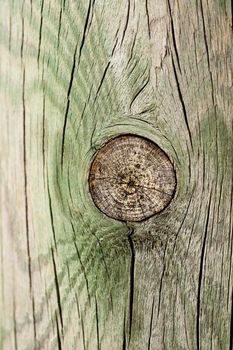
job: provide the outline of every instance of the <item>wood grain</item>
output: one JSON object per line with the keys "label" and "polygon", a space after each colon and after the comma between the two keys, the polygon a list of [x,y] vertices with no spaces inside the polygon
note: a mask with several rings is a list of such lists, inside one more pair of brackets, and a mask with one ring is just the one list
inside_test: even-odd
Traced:
{"label": "wood grain", "polygon": [[[18,349],[138,350],[191,349],[232,349],[233,296],[232,171],[233,166],[232,125],[233,106],[232,99],[232,5],[230,0],[121,0],[117,1],[107,0],[2,0],[0,15],[0,194],[0,348],[5,350]],[[127,223],[116,221],[104,215],[93,205],[88,186],[89,167],[94,155],[101,145],[111,138],[122,133],[137,134],[153,141],[166,153],[176,169],[177,181],[176,195],[167,209],[143,222]]]}
{"label": "wood grain", "polygon": [[169,159],[161,149],[151,141],[136,135],[127,135],[123,134],[110,140],[97,152],[91,165],[89,176],[89,184],[91,195],[96,206],[106,215],[116,220],[133,222],[142,221],[162,211],[169,203],[173,197],[176,185],[175,171]]}

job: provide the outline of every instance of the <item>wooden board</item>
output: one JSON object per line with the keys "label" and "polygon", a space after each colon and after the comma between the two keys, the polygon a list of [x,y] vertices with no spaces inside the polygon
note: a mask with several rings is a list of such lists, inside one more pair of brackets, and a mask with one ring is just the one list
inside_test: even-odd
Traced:
{"label": "wooden board", "polygon": [[[232,170],[233,162],[232,129],[233,102],[232,95],[232,5],[230,0],[88,0],[2,0],[0,15],[0,219],[0,326],[0,348],[5,350],[18,349],[138,350],[183,349],[231,349],[233,320],[232,293],[233,288],[232,255],[233,244],[232,225]],[[110,219],[96,208],[89,193],[88,178],[90,164],[96,151],[107,140],[121,133],[138,134],[153,141],[161,147],[174,164],[177,176],[177,188],[175,198],[161,214],[139,223],[126,223]]]}

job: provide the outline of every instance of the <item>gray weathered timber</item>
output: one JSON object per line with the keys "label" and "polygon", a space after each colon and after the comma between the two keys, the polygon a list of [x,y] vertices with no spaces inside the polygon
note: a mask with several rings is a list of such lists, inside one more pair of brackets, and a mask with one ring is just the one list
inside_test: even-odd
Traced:
{"label": "gray weathered timber", "polygon": [[[221,349],[230,350],[232,346],[233,313],[232,308],[233,283],[232,260],[233,241],[232,226],[232,170],[233,166],[232,121],[233,110],[232,93],[232,6],[230,0],[30,0],[1,0],[0,21],[0,220],[0,348],[6,350],[56,349],[99,350]],[[88,178],[90,163],[97,149],[110,138],[122,133],[137,134],[152,140],[162,148],[174,164],[177,176],[177,188],[175,198],[162,213],[140,223],[125,223],[108,218],[95,207],[89,193]]]}

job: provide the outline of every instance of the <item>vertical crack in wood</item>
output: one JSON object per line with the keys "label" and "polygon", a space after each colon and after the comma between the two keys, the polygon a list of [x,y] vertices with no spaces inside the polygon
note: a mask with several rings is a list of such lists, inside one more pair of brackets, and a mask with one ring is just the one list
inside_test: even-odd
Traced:
{"label": "vertical crack in wood", "polygon": [[79,54],[78,59],[76,63],[76,56],[78,47],[78,42],[77,42],[74,53],[73,58],[73,62],[70,79],[69,85],[67,93],[67,102],[63,127],[62,138],[61,160],[61,166],[63,169],[64,151],[65,135],[66,131],[67,121],[70,103],[70,95],[73,84],[74,76],[76,65],[77,62],[77,66],[78,68],[80,61],[86,37],[89,20],[90,16],[92,0],[90,0],[88,8],[85,22],[84,27],[83,34],[79,50]]}
{"label": "vertical crack in wood", "polygon": [[121,47],[122,45],[124,40],[128,25],[129,21],[130,11],[130,0],[128,0],[127,12],[126,19],[125,27],[124,27],[121,43]]}
{"label": "vertical crack in wood", "polygon": [[148,0],[146,0],[146,4],[145,2],[146,7],[146,11],[147,21],[148,30],[149,40],[151,37],[150,22],[149,10],[148,5]]}
{"label": "vertical crack in wood", "polygon": [[55,231],[54,218],[52,206],[51,196],[50,192],[49,179],[47,179],[47,190],[49,206],[49,211],[50,215],[51,225],[53,237],[54,242],[55,250],[57,250],[57,244]]}
{"label": "vertical crack in wood", "polygon": [[151,310],[150,326],[149,331],[148,347],[148,350],[151,350],[151,341],[152,333],[153,325],[154,309],[155,298],[153,297],[152,305]]}
{"label": "vertical crack in wood", "polygon": [[126,333],[125,329],[126,317],[126,313],[124,309],[123,327],[123,333],[122,346],[122,350],[126,350]]}
{"label": "vertical crack in wood", "polygon": [[[150,73],[149,71],[148,77],[147,77],[145,82],[143,84],[139,90],[133,98],[131,102],[129,108],[131,112],[131,110],[132,106],[135,101],[137,98],[144,90],[150,81]],[[149,66],[146,66],[146,71],[148,67]]]}
{"label": "vertical crack in wood", "polygon": [[[34,301],[32,293],[32,278],[31,257],[30,247],[29,230],[29,221],[28,200],[28,183],[27,162],[27,154],[26,149],[27,151],[26,141],[27,137],[26,130],[26,114],[25,93],[25,67],[23,67],[23,79],[22,94],[23,116],[23,153],[24,175],[24,185],[25,207],[25,214],[26,234],[27,246],[28,264],[29,284],[29,288],[31,300],[32,312],[32,316],[33,320],[35,320],[35,312]],[[36,323],[34,322],[33,324],[34,344],[36,347]]]}
{"label": "vertical crack in wood", "polygon": [[45,127],[45,107],[46,109],[45,104],[45,90],[43,87],[43,105],[42,109],[43,107],[42,114],[42,153],[43,163],[43,167],[44,173],[46,168],[45,159],[46,159],[45,152],[45,132],[46,134]]}
{"label": "vertical crack in wood", "polygon": [[204,14],[202,0],[200,0],[200,6],[202,21],[203,28],[204,42],[206,50],[207,61],[209,74],[210,75],[211,87],[211,92],[212,102],[214,106],[214,92],[213,79],[212,72],[210,66],[210,57],[208,43],[206,31],[206,28]]}
{"label": "vertical crack in wood", "polygon": [[75,291],[75,300],[76,302],[78,315],[79,319],[81,319],[80,308],[77,294]]}
{"label": "vertical crack in wood", "polygon": [[233,31],[233,1],[231,1],[231,25]]}
{"label": "vertical crack in wood", "polygon": [[57,312],[55,312],[56,328],[57,338],[57,342],[58,350],[62,350],[62,346],[61,343],[62,345],[61,338],[59,328],[58,320],[57,316]]}
{"label": "vertical crack in wood", "polygon": [[32,297],[32,311],[33,325],[34,341],[35,347],[36,349],[37,339],[37,323],[35,313],[35,303],[34,294]]}
{"label": "vertical crack in wood", "polygon": [[210,194],[207,212],[206,223],[205,227],[204,236],[201,253],[200,261],[200,265],[198,283],[197,299],[197,303],[196,330],[196,338],[197,350],[200,350],[200,332],[201,312],[201,294],[202,284],[204,265],[204,260],[206,247],[206,243],[208,230],[210,215],[210,211],[212,195],[212,191]]}
{"label": "vertical crack in wood", "polygon": [[29,239],[29,224],[28,203],[28,180],[27,169],[26,140],[26,117],[25,96],[25,67],[23,70],[23,86],[22,93],[23,113],[23,148],[24,168],[24,185],[25,205],[25,214],[26,232],[27,244],[28,262],[29,280],[30,294],[32,290],[32,285],[31,264],[30,244]]}
{"label": "vertical crack in wood", "polygon": [[[230,294],[232,278],[232,273],[233,255],[233,219],[231,215],[230,220],[229,226],[228,243],[228,249],[230,253],[229,255],[230,257],[230,263],[228,279],[228,301],[230,298]],[[233,175],[232,173],[231,188],[231,194],[230,209],[230,213],[232,213],[233,211]],[[233,153],[232,155],[232,164],[233,162]],[[233,288],[232,290],[232,298],[233,296]],[[232,313],[233,311],[233,304],[232,306]],[[233,315],[232,317],[232,323],[233,321]],[[232,333],[232,338],[233,336],[233,331]],[[233,302],[233,298],[231,301]]]}
{"label": "vertical crack in wood", "polygon": [[96,323],[96,327],[97,343],[97,350],[101,350],[100,343],[99,328],[99,312],[98,308],[97,299],[95,295],[95,307]]}
{"label": "vertical crack in wood", "polygon": [[175,233],[175,237],[172,253],[174,256],[175,249],[177,242],[178,237],[184,224],[186,219],[187,219],[187,216],[191,205],[192,197],[193,199],[194,189],[192,193],[190,196],[189,201],[184,213],[183,218],[179,227],[176,234]]}
{"label": "vertical crack in wood", "polygon": [[63,320],[62,309],[60,293],[58,277],[57,272],[56,264],[54,254],[53,248],[51,248],[52,258],[53,265],[54,271],[54,277],[56,290],[57,300],[58,307],[60,320],[61,326],[62,336],[63,334]]}
{"label": "vertical crack in wood", "polygon": [[132,328],[133,315],[134,297],[134,288],[135,268],[135,252],[134,243],[132,237],[133,233],[134,235],[134,230],[135,229],[131,228],[128,234],[128,239],[129,245],[131,252],[130,272],[130,281],[129,300],[129,343],[130,343]]}
{"label": "vertical crack in wood", "polygon": [[232,350],[233,348],[233,290],[232,288],[231,303],[231,313],[230,328],[230,333],[229,350]]}
{"label": "vertical crack in wood", "polygon": [[175,52],[176,57],[179,70],[180,74],[182,74],[181,71],[180,61],[177,47],[175,33],[173,18],[171,8],[170,0],[167,0],[167,2],[169,13],[171,24],[171,31],[173,44]]}
{"label": "vertical crack in wood", "polygon": [[105,69],[102,77],[100,81],[100,83],[98,87],[94,101],[94,103],[95,103],[100,91],[105,78],[110,65],[110,63],[109,61]]}
{"label": "vertical crack in wood", "polygon": [[13,294],[13,326],[14,342],[14,346],[15,350],[18,350],[18,346],[17,333],[17,328],[16,317],[16,313],[15,296],[15,289],[14,287]]}
{"label": "vertical crack in wood", "polygon": [[81,323],[82,335],[83,349],[84,350],[86,350],[86,346],[85,335],[85,328],[83,320],[83,317],[81,317]]}
{"label": "vertical crack in wood", "polygon": [[[175,79],[176,83],[177,89],[178,94],[182,108],[185,121],[185,122],[187,129],[189,137],[190,144],[191,146],[192,151],[193,149],[193,144],[192,140],[191,131],[189,125],[186,108],[185,105],[182,94],[180,86],[176,69],[174,62],[173,55],[171,55],[172,63],[174,74]],[[186,149],[189,151],[189,148]]]}
{"label": "vertical crack in wood", "polygon": [[44,4],[44,0],[42,0],[41,7],[41,11],[40,16],[41,16],[40,20],[39,35],[38,51],[37,59],[38,65],[40,61],[41,43],[42,35],[43,19],[43,12]]}
{"label": "vertical crack in wood", "polygon": [[57,44],[57,50],[59,49],[60,43],[60,39],[61,27],[62,19],[63,11],[63,7],[62,4],[60,8],[59,19],[58,29]]}
{"label": "vertical crack in wood", "polygon": [[159,289],[158,305],[157,318],[158,319],[160,311],[161,302],[162,292],[163,282],[163,278],[165,273],[166,267],[166,254],[168,242],[166,240],[165,250],[164,248],[163,263],[163,268],[160,280]]}
{"label": "vertical crack in wood", "polygon": [[24,18],[22,15],[22,26],[21,37],[21,41],[20,54],[22,60],[23,57],[24,43]]}

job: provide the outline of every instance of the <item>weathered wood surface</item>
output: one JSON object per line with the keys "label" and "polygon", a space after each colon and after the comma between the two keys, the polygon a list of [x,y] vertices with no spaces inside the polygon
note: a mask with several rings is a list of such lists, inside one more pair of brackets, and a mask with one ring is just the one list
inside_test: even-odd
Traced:
{"label": "weathered wood surface", "polygon": [[96,153],[90,167],[89,176],[89,187],[92,198],[97,207],[106,215],[114,219],[127,222],[136,222],[144,220],[160,212],[165,209],[174,196],[176,185],[176,180],[174,168],[171,162],[165,153],[154,143],[147,139],[135,135],[123,134],[108,140]]}
{"label": "weathered wood surface", "polygon": [[[34,0],[1,0],[0,59],[0,179],[1,189],[0,206],[1,288],[0,307],[1,313],[0,348],[5,350],[20,349],[137,349],[141,350],[174,349],[231,349],[233,320],[232,303],[232,243],[232,174],[233,158],[232,135],[232,5],[230,0],[115,0]],[[160,214],[142,223],[126,224],[106,217],[94,206],[88,188],[88,170],[94,153],[102,143],[118,133],[137,133],[154,141],[167,153],[174,163],[177,175],[177,193],[170,206]]]}

